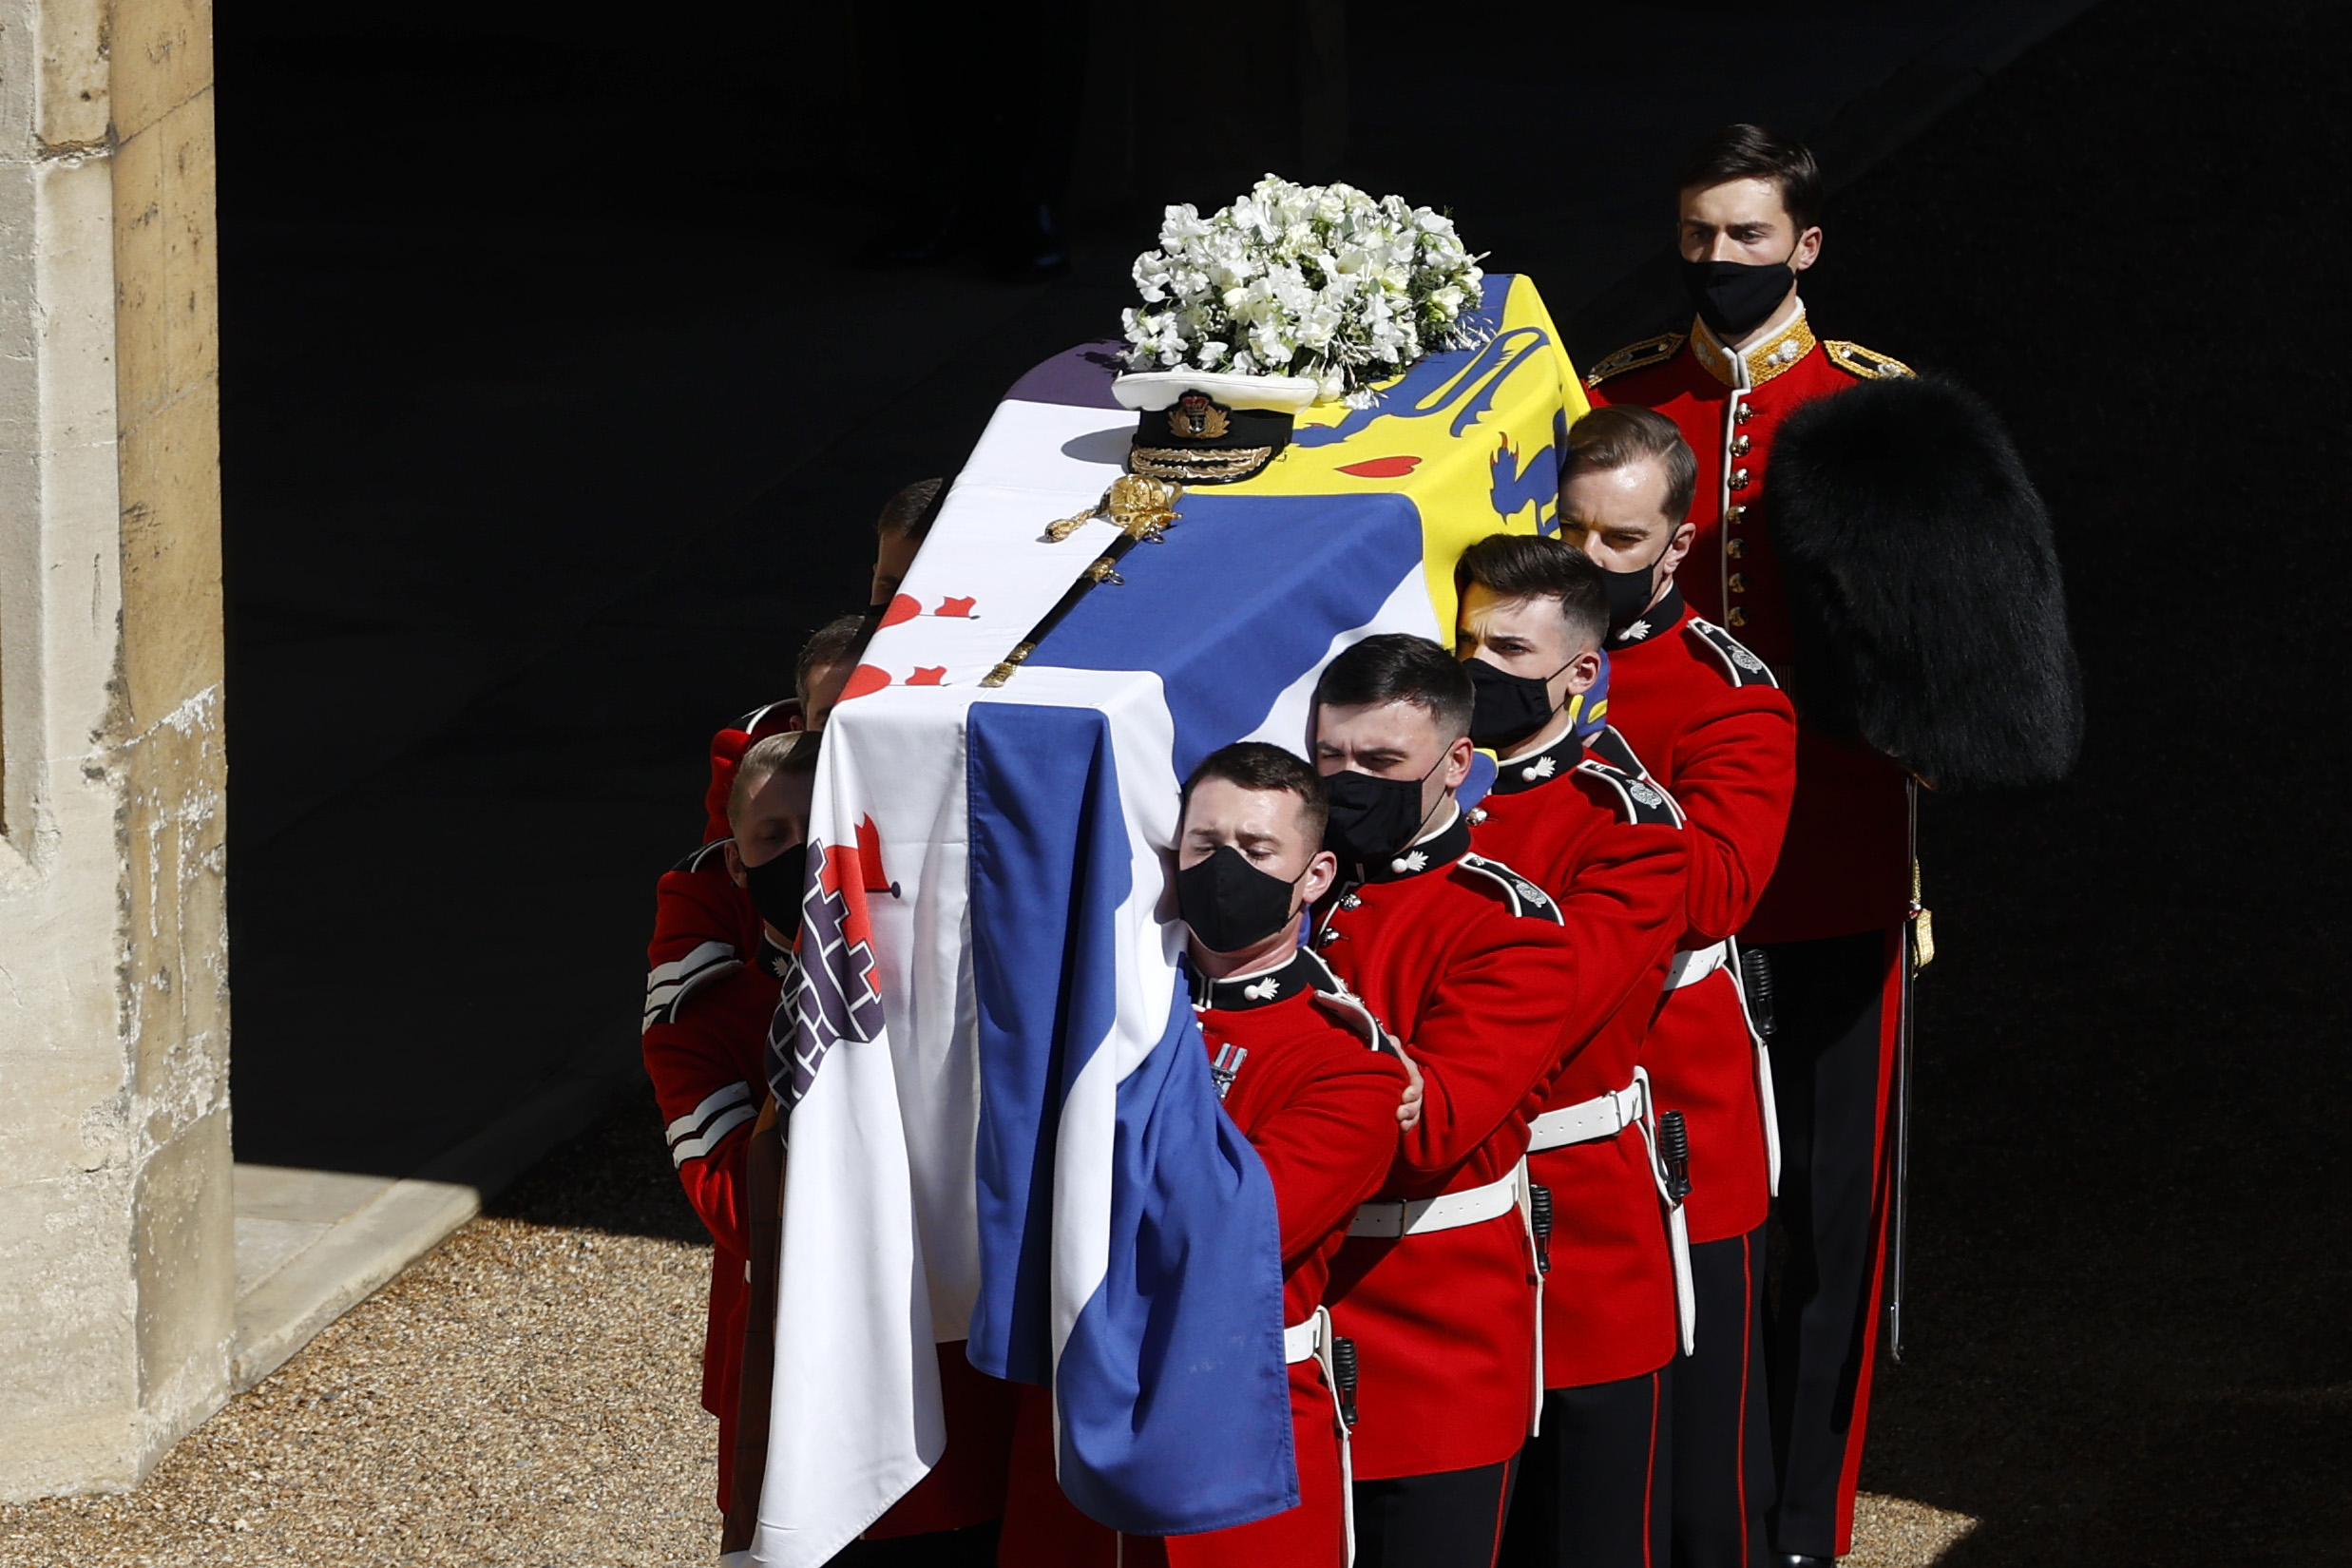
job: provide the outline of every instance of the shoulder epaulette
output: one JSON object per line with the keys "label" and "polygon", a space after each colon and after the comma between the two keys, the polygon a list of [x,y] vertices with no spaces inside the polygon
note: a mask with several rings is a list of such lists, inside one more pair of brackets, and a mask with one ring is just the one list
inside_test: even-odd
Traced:
{"label": "shoulder epaulette", "polygon": [[1822,347],[1828,358],[1840,368],[1863,379],[1911,377],[1916,373],[1903,362],[1847,340],[1823,340]]}
{"label": "shoulder epaulette", "polygon": [[1385,1031],[1365,1004],[1351,993],[1329,994],[1318,991],[1311,996],[1313,1004],[1342,1026],[1362,1040],[1367,1048],[1379,1050],[1386,1044]]}
{"label": "shoulder epaulette", "polygon": [[1604,725],[1587,743],[1587,748],[1608,764],[1635,777],[1649,780],[1649,771],[1621,733],[1612,725]]}
{"label": "shoulder epaulette", "polygon": [[1780,683],[1767,663],[1757,655],[1721,627],[1693,615],[1686,624],[1687,631],[1712,659],[1734,687],[1760,686],[1778,688]]}
{"label": "shoulder epaulette", "polygon": [[1670,332],[1625,346],[1604,356],[1590,368],[1584,379],[1587,387],[1597,386],[1608,378],[1671,358],[1681,347],[1688,337],[1686,333]]}
{"label": "shoulder epaulette", "polygon": [[1684,817],[1671,796],[1649,778],[1589,757],[1578,765],[1578,772],[1600,781],[1614,793],[1626,822],[1638,825],[1656,825],[1682,828]]}
{"label": "shoulder epaulette", "polygon": [[679,861],[671,870],[679,872],[693,872],[699,871],[722,854],[724,846],[732,842],[732,838],[719,838],[706,843]]}
{"label": "shoulder epaulette", "polygon": [[1455,865],[1500,891],[1514,914],[1565,924],[1557,904],[1539,888],[1505,864],[1473,853],[1463,853]]}
{"label": "shoulder epaulette", "polygon": [[789,707],[797,711],[797,698],[785,698],[769,702],[739,717],[731,723],[730,728],[749,735],[779,710]]}

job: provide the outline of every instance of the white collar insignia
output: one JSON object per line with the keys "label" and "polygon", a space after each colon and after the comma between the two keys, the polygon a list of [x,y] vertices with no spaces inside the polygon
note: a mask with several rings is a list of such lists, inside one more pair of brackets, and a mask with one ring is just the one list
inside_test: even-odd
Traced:
{"label": "white collar insignia", "polygon": [[1399,874],[1416,872],[1425,868],[1428,863],[1427,853],[1418,849],[1397,857],[1391,863],[1391,870]]}
{"label": "white collar insignia", "polygon": [[1550,777],[1557,769],[1557,758],[1548,754],[1521,769],[1521,776],[1525,781],[1533,782]]}
{"label": "white collar insignia", "polygon": [[1281,988],[1279,975],[1269,975],[1259,982],[1242,986],[1242,993],[1245,998],[1256,1001],[1269,1001],[1279,995]]}
{"label": "white collar insignia", "polygon": [[1647,638],[1654,629],[1645,619],[1638,619],[1621,631],[1618,635],[1618,641],[1626,643],[1635,642]]}

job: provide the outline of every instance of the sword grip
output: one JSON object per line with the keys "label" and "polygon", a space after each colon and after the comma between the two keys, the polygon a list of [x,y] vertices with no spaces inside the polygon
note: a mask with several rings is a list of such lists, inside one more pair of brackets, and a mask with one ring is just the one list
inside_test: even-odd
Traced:
{"label": "sword grip", "polygon": [[1658,1138],[1661,1156],[1667,1167],[1670,1197],[1679,1205],[1692,1189],[1690,1175],[1690,1146],[1683,1114],[1676,1109],[1661,1113],[1658,1119]]}
{"label": "sword grip", "polygon": [[1530,1189],[1530,1219],[1539,1273],[1549,1273],[1551,1267],[1548,1243],[1554,1225],[1554,1210],[1552,1194],[1547,1186],[1532,1185]]}
{"label": "sword grip", "polygon": [[1740,978],[1750,1016],[1758,1034],[1769,1040],[1774,1032],[1773,983],[1768,955],[1759,947],[1742,947],[1739,959]]}
{"label": "sword grip", "polygon": [[1356,1396],[1358,1378],[1358,1359],[1355,1346],[1351,1338],[1334,1336],[1331,1343],[1331,1360],[1333,1372],[1338,1386],[1336,1391],[1343,1424],[1350,1429],[1356,1425]]}

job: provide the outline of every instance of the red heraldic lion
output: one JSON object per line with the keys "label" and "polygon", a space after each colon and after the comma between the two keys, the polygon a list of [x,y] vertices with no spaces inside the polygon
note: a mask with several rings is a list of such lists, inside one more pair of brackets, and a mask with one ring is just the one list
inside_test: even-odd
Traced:
{"label": "red heraldic lion", "polygon": [[[1788,669],[1797,641],[1766,514],[1768,472],[1776,432],[1801,406],[1874,379],[1910,376],[1907,366],[1849,342],[1816,340],[1802,312],[1785,330],[1739,354],[1725,349],[1703,323],[1618,350],[1596,364],[1587,378],[1593,402],[1650,408],[1674,421],[1697,459],[1697,481],[1690,519],[1697,535],[1676,580],[1695,614],[1729,630],[1774,669]],[[1903,771],[1892,762],[1807,724],[1799,731],[1796,794],[1779,868],[1744,933],[1752,942],[1797,941],[1892,928],[1906,918],[1910,891],[1907,800]]]}
{"label": "red heraldic lion", "polygon": [[1291,1401],[1301,1504],[1251,1524],[1198,1535],[1122,1539],[1079,1513],[1056,1486],[1049,1392],[1025,1388],[999,1560],[1006,1568],[1109,1568],[1165,1562],[1176,1568],[1252,1568],[1272,1563],[1344,1568],[1348,1558],[1341,1427],[1320,1313],[1328,1280],[1356,1209],[1386,1177],[1396,1148],[1396,1114],[1407,1081],[1401,1065],[1382,1052],[1369,1017],[1312,954],[1302,950],[1271,972],[1212,980],[1187,968],[1198,1020],[1226,1112],[1261,1157],[1272,1182],[1280,1225]]}
{"label": "red heraldic lion", "polygon": [[[1327,962],[1420,1066],[1425,1086],[1423,1120],[1402,1138],[1397,1158],[1376,1199],[1365,1205],[1334,1264],[1329,1301],[1340,1333],[1355,1342],[1361,1372],[1356,1476],[1372,1481],[1493,1466],[1516,1454],[1534,1423],[1541,1372],[1535,1358],[1539,1280],[1526,1209],[1526,1128],[1552,1079],[1612,1013],[1626,992],[1622,908],[1583,912],[1572,927],[1541,889],[1510,868],[1470,853],[1469,822],[1462,817],[1387,862],[1361,868],[1323,902],[1316,940]],[[1671,856],[1660,876],[1669,883],[1681,868]]]}
{"label": "red heraldic lion", "polygon": [[[1564,1112],[1608,1096],[1624,1104],[1673,947],[1684,927],[1687,840],[1672,800],[1645,782],[1586,756],[1573,733],[1543,752],[1498,764],[1496,785],[1482,804],[1474,840],[1539,882],[1557,905],[1580,961],[1573,977],[1523,976],[1529,1004],[1575,1021],[1570,1053],[1543,1087],[1539,1112]],[[1554,1221],[1543,1296],[1544,1387],[1576,1387],[1646,1375],[1671,1361],[1677,1342],[1675,1284],[1667,1224],[1648,1141],[1638,1122],[1613,1115],[1594,1135],[1529,1156],[1530,1178],[1551,1192]]]}
{"label": "red heraldic lion", "polygon": [[1765,661],[1724,630],[1697,617],[1671,585],[1666,598],[1612,644],[1610,719],[1631,751],[1612,760],[1655,778],[1685,813],[1690,855],[1682,932],[1665,993],[1640,1051],[1660,1108],[1684,1114],[1692,1151],[1692,1188],[1684,1207],[1693,1244],[1744,1235],[1766,1222],[1770,1177],[1758,1055],[1726,943],[1745,927],[1778,861],[1795,783],[1797,740],[1793,709]]}

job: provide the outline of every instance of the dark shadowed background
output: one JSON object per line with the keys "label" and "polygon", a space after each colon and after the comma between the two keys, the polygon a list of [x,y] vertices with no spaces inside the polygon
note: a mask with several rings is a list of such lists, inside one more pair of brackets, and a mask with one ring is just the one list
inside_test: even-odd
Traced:
{"label": "dark shadowed background", "polygon": [[[1267,168],[1447,205],[1490,269],[1534,275],[1582,362],[1674,319],[1666,182],[1684,147],[1726,120],[1756,118],[1815,140],[1836,185],[1807,300],[1822,330],[1963,379],[2005,412],[2056,518],[2087,679],[2091,737],[2077,779],[2044,795],[1932,800],[1922,851],[1941,956],[1922,980],[1909,1355],[1881,1374],[1864,1484],[1982,1519],[1954,1564],[2352,1561],[2352,1233],[2342,1199],[2352,1042],[2335,944],[2347,865],[2342,472],[2346,461],[2347,11],[2295,0],[1567,5],[1270,4],[1201,33],[1111,4],[1013,9],[943,27],[894,7],[702,8],[649,20],[500,0],[462,10],[223,7],[219,40],[238,1157],[399,1175],[528,1162],[548,1138],[531,1104],[621,1108],[530,1176],[530,1203],[630,1230],[681,1223],[649,1102],[629,1087],[654,875],[696,841],[709,732],[786,690],[805,633],[864,600],[874,509],[902,482],[955,469],[1004,387],[1036,359],[1111,331],[1162,201],[1220,203]],[[1029,276],[1038,201],[1054,203],[1070,264]],[[944,259],[890,269],[854,265],[861,249],[918,250],[946,236]]]}

